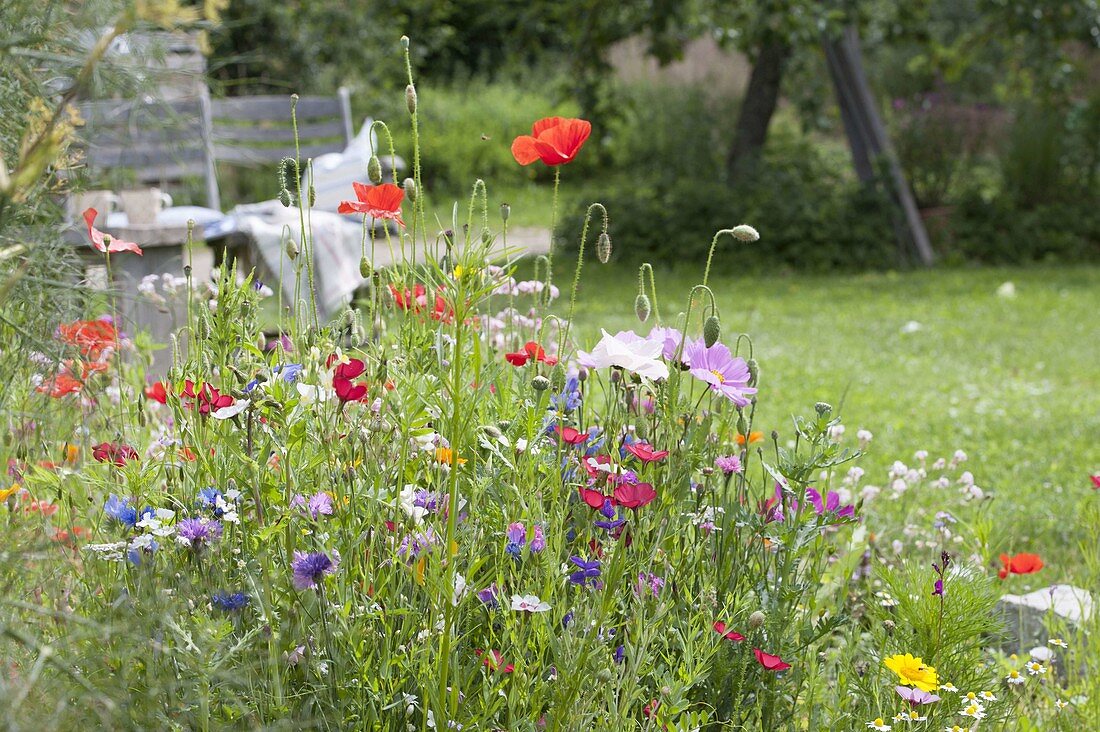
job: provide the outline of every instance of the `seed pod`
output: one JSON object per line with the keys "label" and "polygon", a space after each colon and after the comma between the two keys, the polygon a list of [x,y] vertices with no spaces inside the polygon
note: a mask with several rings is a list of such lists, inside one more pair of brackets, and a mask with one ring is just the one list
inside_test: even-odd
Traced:
{"label": "seed pod", "polygon": [[308,188],[308,196],[309,208],[313,208],[316,203],[316,190],[313,184],[311,183]]}
{"label": "seed pod", "polygon": [[636,298],[635,303],[635,312],[640,321],[644,323],[647,321],[650,314],[651,308],[649,297],[644,293],[639,293]]}
{"label": "seed pod", "polygon": [[756,229],[746,224],[741,224],[732,229],[732,235],[739,240],[745,242],[754,242],[759,240],[760,236]]}
{"label": "seed pod", "polygon": [[532,379],[531,385],[534,390],[541,392],[547,390],[551,385],[550,380],[544,376],[538,375]]}
{"label": "seed pod", "polygon": [[611,239],[606,231],[600,234],[597,241],[596,248],[597,257],[600,262],[606,264],[609,260],[611,255],[612,249]]}
{"label": "seed pod", "polygon": [[403,35],[400,39],[401,46],[405,50],[409,50],[410,40],[407,35]]}
{"label": "seed pod", "polygon": [[748,624],[751,629],[757,629],[764,625],[766,620],[766,616],[763,612],[758,610],[749,615]]}
{"label": "seed pod", "polygon": [[717,315],[711,315],[704,321],[703,330],[704,343],[707,348],[711,347],[719,340],[721,333],[721,326]]}
{"label": "seed pod", "polygon": [[760,370],[758,362],[754,359],[750,358],[747,363],[750,376],[749,381],[749,386],[756,386],[759,380]]}
{"label": "seed pod", "polygon": [[410,83],[406,88],[405,93],[407,109],[410,115],[415,115],[417,111],[417,101],[418,103],[416,88]]}
{"label": "seed pod", "polygon": [[418,193],[416,183],[414,179],[410,177],[404,179],[403,184],[404,192],[410,203],[416,203]]}
{"label": "seed pod", "polygon": [[507,222],[509,218],[510,214],[510,205],[507,203],[502,203],[500,207],[501,217],[503,222]]}
{"label": "seed pod", "polygon": [[579,382],[582,383],[586,382],[589,374],[587,369],[583,367],[578,369],[577,377]]}
{"label": "seed pod", "polygon": [[382,182],[382,169],[380,161],[377,155],[371,155],[368,162],[367,169],[368,178],[373,185],[380,185]]}
{"label": "seed pod", "polygon": [[278,199],[283,206],[289,208],[292,204],[292,199],[290,191],[286,188],[282,188],[279,193]]}
{"label": "seed pod", "polygon": [[288,238],[285,246],[287,257],[293,261],[299,255],[299,249],[297,241],[292,238]]}
{"label": "seed pod", "polygon": [[359,266],[359,271],[362,278],[366,279],[370,277],[372,269],[370,260],[365,256],[363,256],[360,261]]}

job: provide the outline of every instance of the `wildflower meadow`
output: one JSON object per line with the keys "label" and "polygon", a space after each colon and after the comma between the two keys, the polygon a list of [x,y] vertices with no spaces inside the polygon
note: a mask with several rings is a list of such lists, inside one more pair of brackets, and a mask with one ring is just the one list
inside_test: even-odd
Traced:
{"label": "wildflower meadow", "polygon": [[[362,218],[361,288],[353,304],[326,322],[318,313],[311,228],[284,242],[300,283],[293,295],[228,260],[201,282],[189,263],[143,282],[143,298],[184,303],[186,315],[170,335],[171,364],[156,374],[149,340],[127,329],[111,289],[89,295],[82,318],[54,323],[49,349],[20,352],[18,378],[6,378],[3,498],[1,723],[8,729],[669,730],[1086,730],[1100,724],[1095,617],[1071,624],[1048,612],[1040,645],[1023,647],[1009,632],[1000,597],[1047,587],[1053,548],[1037,539],[1004,546],[985,475],[972,467],[981,442],[932,453],[915,441],[900,455],[876,455],[876,421],[845,422],[843,392],[779,417],[768,366],[712,266],[768,247],[769,220],[731,221],[708,242],[706,265],[670,288],[653,266],[615,262],[615,210],[593,200],[574,223],[580,239],[528,260],[509,244],[511,207],[490,204],[492,180],[475,180],[443,221],[426,203],[417,81],[408,62],[403,116],[375,123],[381,144],[339,210]],[[508,147],[515,165],[534,170],[552,231],[574,212],[558,196],[592,145],[593,125],[584,119],[548,115],[531,121],[530,134],[486,143]],[[144,247],[103,233],[91,208],[81,217],[80,244],[110,272]],[[281,204],[309,216],[311,161],[289,157],[281,166]],[[637,281],[614,320],[599,321],[605,275]],[[1095,590],[1100,573],[1094,545],[1085,545],[1075,572],[1058,576]],[[1100,508],[1094,503],[1063,518],[1092,538],[1100,529]],[[385,178],[380,161],[399,153],[411,162],[407,178]],[[1081,464],[1082,492],[1100,486]],[[798,353],[812,381],[814,352]]]}

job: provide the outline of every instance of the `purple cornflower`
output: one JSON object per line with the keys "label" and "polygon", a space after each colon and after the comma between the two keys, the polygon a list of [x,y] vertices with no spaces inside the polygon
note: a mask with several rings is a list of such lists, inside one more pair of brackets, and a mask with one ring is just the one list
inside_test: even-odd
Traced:
{"label": "purple cornflower", "polygon": [[840,499],[838,494],[833,491],[828,491],[824,503],[819,492],[812,488],[806,488],[806,494],[807,498],[814,507],[817,514],[821,515],[825,513],[834,513],[838,517],[854,517],[854,506],[848,505],[840,506]]}
{"label": "purple cornflower", "polygon": [[584,586],[591,580],[593,587],[598,584],[598,578],[601,573],[600,566],[602,565],[598,559],[585,560],[578,556],[571,556],[570,560],[578,569],[569,575],[569,582],[580,586]]}
{"label": "purple cornflower", "polygon": [[565,614],[562,619],[562,628],[566,629],[573,623],[574,619],[574,611],[571,610]]}
{"label": "purple cornflower", "polygon": [[250,603],[250,597],[246,594],[239,592],[233,593],[222,592],[212,595],[211,600],[212,605],[226,612],[240,611]]}
{"label": "purple cornflower", "polygon": [[740,459],[737,455],[729,455],[725,456],[719,456],[715,461],[715,466],[727,476],[733,474],[742,472],[742,467]]}
{"label": "purple cornflower", "polygon": [[621,644],[615,649],[613,655],[613,659],[616,664],[620,664],[623,662],[625,655],[625,645]]}
{"label": "purple cornflower", "polygon": [[476,595],[480,601],[491,609],[496,609],[500,607],[498,596],[498,589],[495,583],[486,588],[477,592]]}
{"label": "purple cornflower", "polygon": [[506,542],[505,551],[509,554],[515,557],[519,557],[526,543],[526,530],[523,524],[519,522],[509,524],[506,534]]}
{"label": "purple cornflower", "polygon": [[696,378],[708,384],[712,390],[719,392],[737,406],[748,406],[749,396],[756,393],[756,388],[748,386],[750,375],[746,362],[741,357],[733,357],[728,347],[719,343],[708,348],[701,338],[686,346],[684,353],[684,361],[690,366],[689,373]]}
{"label": "purple cornflower", "polygon": [[189,518],[178,522],[176,526],[176,537],[178,542],[185,546],[198,549],[221,538],[223,529],[221,523],[215,519]]}
{"label": "purple cornflower", "polygon": [[136,508],[130,504],[129,499],[111,494],[105,503],[104,508],[104,512],[113,519],[129,527],[134,527],[138,521],[138,517]]}
{"label": "purple cornflower", "polygon": [[336,560],[321,552],[315,552],[307,553],[295,550],[291,567],[293,574],[293,585],[300,590],[315,588],[325,575],[333,574],[337,569],[340,557],[336,555]]}
{"label": "purple cornflower", "polygon": [[334,504],[331,496],[328,492],[321,491],[307,499],[303,495],[298,494],[293,497],[290,504],[290,508],[300,508],[305,513],[315,520],[322,515],[328,516],[334,514]]}
{"label": "purple cornflower", "polygon": [[436,544],[441,543],[441,539],[435,532],[433,528],[430,526],[423,531],[403,537],[402,541],[398,548],[398,555],[411,561],[413,559],[417,557],[425,550]]}

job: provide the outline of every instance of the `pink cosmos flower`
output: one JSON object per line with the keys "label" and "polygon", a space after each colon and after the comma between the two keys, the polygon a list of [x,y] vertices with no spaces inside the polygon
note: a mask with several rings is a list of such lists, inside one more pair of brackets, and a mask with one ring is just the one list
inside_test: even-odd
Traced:
{"label": "pink cosmos flower", "polygon": [[690,374],[708,384],[712,390],[719,392],[737,406],[748,406],[749,396],[756,393],[757,389],[748,386],[750,375],[746,362],[740,357],[733,357],[728,347],[718,342],[709,349],[701,339],[688,344],[684,352],[684,360],[690,367]]}

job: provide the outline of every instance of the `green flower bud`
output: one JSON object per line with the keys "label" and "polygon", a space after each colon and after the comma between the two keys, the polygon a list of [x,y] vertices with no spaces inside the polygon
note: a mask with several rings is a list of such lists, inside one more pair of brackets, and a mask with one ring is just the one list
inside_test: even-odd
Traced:
{"label": "green flower bud", "polygon": [[739,240],[745,242],[755,242],[759,240],[760,236],[756,229],[746,224],[742,224],[732,229],[732,235]]}
{"label": "green flower bud", "polygon": [[371,262],[365,255],[360,259],[359,268],[360,275],[365,279],[370,277],[372,270]]}
{"label": "green flower bud", "polygon": [[711,347],[719,340],[721,333],[721,327],[719,319],[716,315],[711,315],[704,321],[703,332],[704,343],[707,348]]}
{"label": "green flower bud", "polygon": [[509,218],[510,214],[510,205],[507,203],[502,203],[500,207],[501,216],[503,222],[507,222]]}
{"label": "green flower bud", "polygon": [[541,392],[547,390],[551,385],[550,380],[544,376],[538,375],[532,379],[531,385],[534,390]]}
{"label": "green flower bud", "polygon": [[286,242],[286,246],[285,248],[288,258],[293,261],[299,255],[299,249],[298,242],[293,238],[288,238]]}
{"label": "green flower bud", "polygon": [[286,188],[282,188],[279,193],[278,199],[283,206],[289,208],[292,204],[292,199],[290,191]]}
{"label": "green flower bud", "polygon": [[817,402],[814,407],[815,410],[820,417],[824,417],[829,415],[832,410],[832,406],[825,402]]}
{"label": "green flower bud", "polygon": [[555,391],[560,391],[565,388],[566,376],[565,368],[560,361],[551,369],[550,376],[551,384]]}
{"label": "green flower bud", "polygon": [[636,298],[635,303],[635,312],[640,321],[643,322],[647,321],[650,314],[651,307],[649,297],[643,293],[639,293]]}
{"label": "green flower bud", "polygon": [[313,208],[316,203],[316,190],[313,184],[311,183],[308,188],[307,196],[308,195],[309,208]]}
{"label": "green flower bud", "polygon": [[418,193],[416,183],[412,177],[404,179],[403,184],[404,192],[410,203],[416,203]]}
{"label": "green flower bud", "polygon": [[763,626],[766,620],[766,615],[760,611],[754,611],[749,617],[748,624],[751,629],[757,629]]}
{"label": "green flower bud", "polygon": [[605,264],[608,263],[612,250],[611,240],[607,232],[605,231],[600,234],[597,241],[596,248],[597,257],[600,262]]}
{"label": "green flower bud", "polygon": [[409,50],[410,40],[407,35],[402,35],[400,39],[401,46],[405,50]]}
{"label": "green flower bud", "polygon": [[756,386],[759,380],[760,370],[758,362],[754,359],[750,358],[747,363],[750,376],[749,381],[749,386]]}
{"label": "green flower bud", "polygon": [[410,83],[406,88],[405,92],[407,108],[410,115],[415,115],[417,110],[417,93],[415,87]]}
{"label": "green flower bud", "polygon": [[380,185],[382,182],[382,169],[380,161],[377,155],[371,155],[367,167],[367,172],[368,178],[373,185]]}
{"label": "green flower bud", "polygon": [[578,371],[577,376],[579,382],[583,383],[587,381],[589,374],[588,370],[582,366]]}

